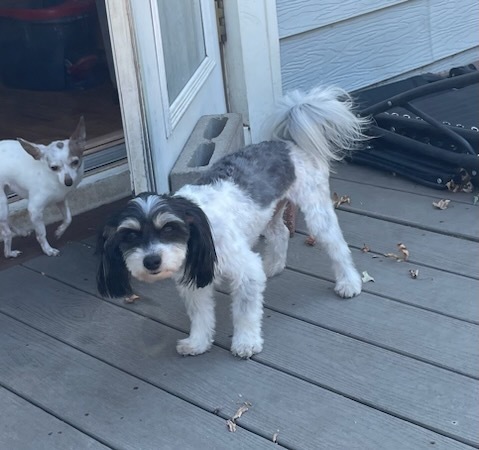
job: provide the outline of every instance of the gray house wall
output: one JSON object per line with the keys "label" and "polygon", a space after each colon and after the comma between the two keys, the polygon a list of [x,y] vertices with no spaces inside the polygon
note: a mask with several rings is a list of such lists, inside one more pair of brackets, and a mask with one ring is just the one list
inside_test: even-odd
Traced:
{"label": "gray house wall", "polygon": [[383,81],[402,77],[419,71],[438,70],[479,60],[479,1],[473,0],[277,0],[277,8],[280,42],[282,82],[284,92],[296,88],[306,89],[319,84],[337,84],[348,90],[353,90]]}

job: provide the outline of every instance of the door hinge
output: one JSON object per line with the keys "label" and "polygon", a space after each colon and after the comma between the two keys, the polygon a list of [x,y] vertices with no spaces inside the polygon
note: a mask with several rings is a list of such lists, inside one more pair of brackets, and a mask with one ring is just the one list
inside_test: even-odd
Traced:
{"label": "door hinge", "polygon": [[227,39],[226,32],[225,20],[224,7],[224,1],[222,0],[215,0],[215,6],[217,22],[218,30],[218,34],[220,43],[225,43]]}

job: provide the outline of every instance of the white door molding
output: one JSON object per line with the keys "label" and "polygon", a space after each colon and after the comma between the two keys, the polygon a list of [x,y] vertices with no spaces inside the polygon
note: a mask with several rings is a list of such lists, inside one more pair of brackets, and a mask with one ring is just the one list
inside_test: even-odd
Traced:
{"label": "white door molding", "polygon": [[266,117],[271,113],[275,104],[282,94],[280,54],[276,4],[276,0],[224,0],[225,16],[227,39],[224,50],[224,60],[227,77],[227,93],[231,112],[242,113],[244,121],[250,128],[252,142],[258,142],[265,138],[262,134],[261,127]]}
{"label": "white door molding", "polygon": [[148,134],[144,100],[142,94],[140,74],[138,67],[138,58],[136,42],[133,27],[133,20],[129,0],[105,0],[113,56],[120,104],[121,108],[126,147],[132,182],[132,187],[136,193],[152,190],[155,185],[154,175],[150,158]]}

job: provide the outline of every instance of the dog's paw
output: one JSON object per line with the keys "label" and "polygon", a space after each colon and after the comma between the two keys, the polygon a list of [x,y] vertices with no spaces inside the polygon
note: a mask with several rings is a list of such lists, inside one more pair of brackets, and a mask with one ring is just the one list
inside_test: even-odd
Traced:
{"label": "dog's paw", "polygon": [[359,273],[355,272],[347,278],[341,279],[336,282],[335,291],[337,295],[343,298],[351,298],[360,294],[362,289],[362,281]]}
{"label": "dog's paw", "polygon": [[263,348],[263,340],[261,337],[251,338],[247,338],[244,336],[237,338],[233,337],[233,341],[231,347],[231,351],[233,355],[243,358],[249,358],[255,354],[260,353]]}
{"label": "dog's paw", "polygon": [[210,349],[212,344],[210,341],[205,341],[201,342],[197,340],[191,339],[190,337],[178,341],[176,348],[177,352],[181,355],[186,356],[190,355],[191,356],[198,355],[203,353]]}
{"label": "dog's paw", "polygon": [[5,257],[8,258],[15,258],[19,256],[22,252],[17,250],[10,250],[9,252],[5,251]]}
{"label": "dog's paw", "polygon": [[264,270],[267,277],[270,278],[279,274],[284,270],[286,264],[285,263],[276,261],[277,262],[270,262],[265,260],[263,264],[264,266]]}
{"label": "dog's paw", "polygon": [[61,252],[57,249],[50,247],[51,248],[43,249],[44,253],[48,256],[58,256],[60,253]]}

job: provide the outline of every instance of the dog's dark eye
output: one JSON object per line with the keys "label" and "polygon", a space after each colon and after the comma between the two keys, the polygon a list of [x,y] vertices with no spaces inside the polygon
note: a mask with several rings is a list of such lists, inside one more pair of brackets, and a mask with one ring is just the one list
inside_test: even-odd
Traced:
{"label": "dog's dark eye", "polygon": [[163,227],[161,231],[165,233],[171,233],[174,229],[174,227],[170,225],[167,225]]}
{"label": "dog's dark eye", "polygon": [[125,234],[124,239],[124,241],[127,242],[132,242],[138,238],[139,234],[139,232],[138,231],[130,230]]}
{"label": "dog's dark eye", "polygon": [[50,165],[51,170],[55,172],[59,170],[61,168],[57,165],[52,165],[51,167]]}
{"label": "dog's dark eye", "polygon": [[71,166],[73,167],[77,167],[78,166],[80,161],[78,160],[74,160],[71,162]]}

